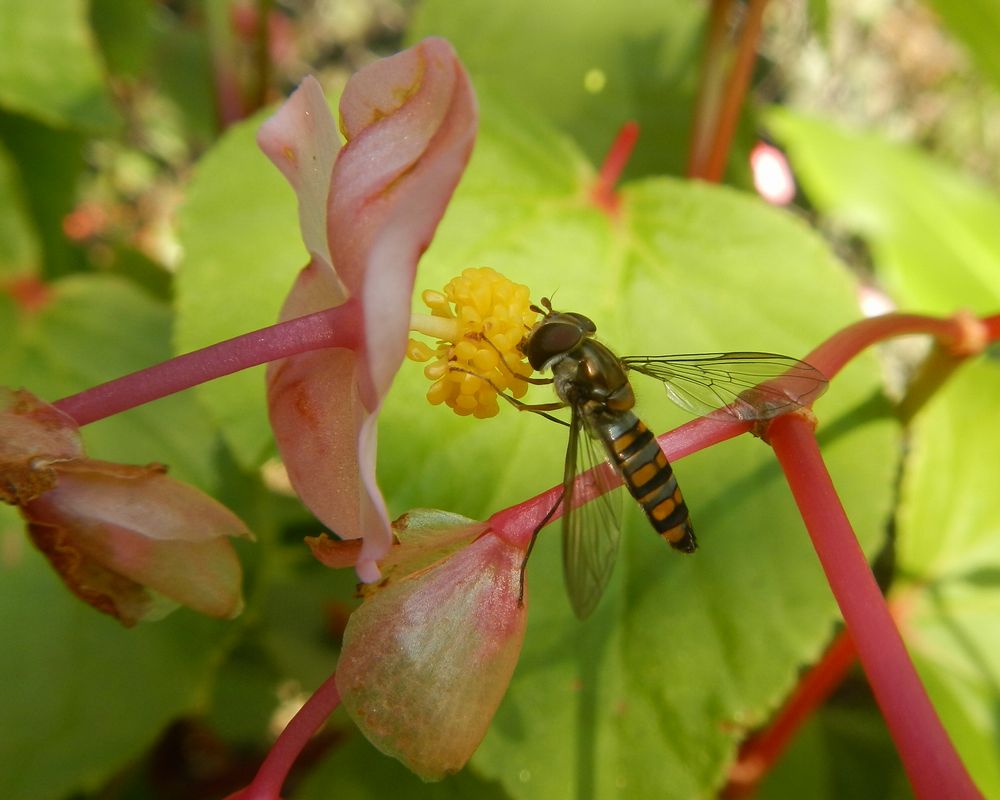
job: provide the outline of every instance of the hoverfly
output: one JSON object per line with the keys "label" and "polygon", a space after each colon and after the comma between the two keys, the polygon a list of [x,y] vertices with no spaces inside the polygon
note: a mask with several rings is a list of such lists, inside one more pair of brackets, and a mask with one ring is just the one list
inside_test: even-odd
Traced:
{"label": "hoverfly", "polygon": [[[566,424],[546,412],[568,407],[571,413],[562,489],[560,499],[535,531],[524,564],[538,534],[560,505],[565,509],[562,522],[564,575],[573,611],[582,620],[593,611],[610,578],[617,552],[621,526],[621,503],[611,471],[618,474],[655,529],[674,549],[691,554],[697,546],[688,510],[671,467],[650,430],[633,412],[634,396],[628,377],[629,371],[641,372],[663,383],[672,401],[699,415],[722,409],[740,421],[765,420],[812,402],[826,390],[827,380],[817,369],[802,361],[773,353],[752,352],[620,357],[594,338],[597,326],[583,314],[554,311],[548,298],[541,299],[543,308],[531,307],[543,317],[529,330],[520,346],[534,371],[551,370],[552,378],[527,379],[532,383],[552,384],[559,401],[545,404],[527,404],[501,393],[509,403]],[[575,508],[577,476],[590,470],[599,496]]]}

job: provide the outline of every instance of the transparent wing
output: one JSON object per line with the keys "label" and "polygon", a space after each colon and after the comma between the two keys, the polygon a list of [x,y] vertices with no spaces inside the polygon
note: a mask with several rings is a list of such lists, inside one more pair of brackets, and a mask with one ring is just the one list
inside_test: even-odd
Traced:
{"label": "transparent wing", "polygon": [[578,618],[583,619],[592,613],[605,589],[611,575],[617,553],[621,529],[622,501],[621,485],[600,441],[596,438],[585,416],[574,406],[564,472],[563,560],[565,580],[572,608]]}
{"label": "transparent wing", "polygon": [[663,383],[670,398],[680,406],[698,415],[703,415],[723,408],[739,420],[766,420],[796,408],[808,405],[824,393],[828,384],[826,377],[810,364],[787,356],[761,352],[720,353],[654,356],[631,356],[620,359],[625,367],[657,379]]}

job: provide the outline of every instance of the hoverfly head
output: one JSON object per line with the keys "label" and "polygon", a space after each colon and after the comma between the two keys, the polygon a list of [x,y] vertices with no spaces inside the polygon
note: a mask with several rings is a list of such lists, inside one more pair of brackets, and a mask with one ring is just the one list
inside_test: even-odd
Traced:
{"label": "hoverfly head", "polygon": [[596,333],[596,326],[590,319],[583,315],[571,312],[557,312],[552,309],[548,298],[543,298],[542,302],[547,310],[544,318],[535,325],[522,344],[522,350],[526,355],[531,366],[536,371],[541,371],[548,367],[552,361],[572,351],[586,338]]}

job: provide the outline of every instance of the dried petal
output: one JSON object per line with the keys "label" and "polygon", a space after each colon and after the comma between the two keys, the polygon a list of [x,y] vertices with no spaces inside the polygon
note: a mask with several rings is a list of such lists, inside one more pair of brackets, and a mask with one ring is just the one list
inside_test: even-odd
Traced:
{"label": "dried petal", "polygon": [[240,563],[226,536],[250,537],[243,523],[219,503],[195,489],[166,476],[162,467],[125,466],[84,459],[55,465],[58,485],[21,509],[29,524],[29,533],[74,593],[101,611],[113,615],[128,626],[158,610],[157,594],[211,616],[228,618],[237,615],[242,608]]}
{"label": "dried petal", "polygon": [[17,505],[25,503],[53,487],[57,479],[50,465],[54,462],[83,457],[84,452],[77,425],[70,417],[24,390],[11,390],[0,386],[0,500]]}

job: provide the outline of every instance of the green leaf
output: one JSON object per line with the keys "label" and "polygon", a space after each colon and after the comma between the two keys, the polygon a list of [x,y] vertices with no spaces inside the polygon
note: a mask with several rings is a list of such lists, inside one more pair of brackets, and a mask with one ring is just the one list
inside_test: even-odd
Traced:
{"label": "green leaf", "polygon": [[[280,173],[257,148],[253,137],[267,114],[260,114],[230,129],[200,163],[179,219],[180,234],[185,256],[176,282],[177,314],[176,350],[186,352],[277,322],[280,307],[299,270],[309,258],[299,237],[294,194]],[[221,429],[226,440],[244,467],[256,467],[274,447],[267,421],[263,366],[219,379],[196,389]]]}
{"label": "green leaf", "polygon": [[932,7],[956,36],[965,44],[978,67],[996,86],[1000,87],[1000,52],[995,45],[1000,39],[1000,7],[992,0],[964,0],[964,2],[949,2],[949,0],[927,0],[928,4]]}
{"label": "green leaf", "polygon": [[963,367],[915,420],[913,442],[906,462],[898,518],[897,570],[900,577],[891,595],[900,613],[907,643],[936,707],[972,775],[985,796],[1000,796],[1000,722],[994,712],[1000,702],[1000,498],[996,491],[996,457],[1000,447],[1000,427],[995,400],[1000,392],[1000,368],[994,360],[982,359]]}
{"label": "green leaf", "polygon": [[127,630],[74,599],[21,532],[0,532],[5,557],[0,564],[0,640],[4,642],[0,665],[0,684],[5,688],[0,708],[0,723],[5,733],[0,739],[0,795],[9,800],[35,800],[64,797],[75,791],[97,788],[121,768],[122,764],[143,754],[170,721],[196,709],[199,691],[216,659],[226,626],[182,610],[163,622]]}
{"label": "green leaf", "polygon": [[[797,733],[789,749],[768,774],[754,797],[758,800],[782,800],[799,797],[815,800],[836,800],[849,797],[853,800],[910,800],[913,795],[884,721],[871,703],[857,708],[838,703],[821,709],[808,720]],[[868,699],[860,687],[848,686],[846,693],[849,699],[861,698]]]}
{"label": "green leaf", "polygon": [[118,117],[104,86],[101,67],[89,28],[85,0],[52,0],[43,4],[26,0],[5,0],[0,6],[0,95],[0,107],[35,119],[48,125],[61,128],[75,128],[92,131],[109,129],[117,122]]}
{"label": "green leaf", "polygon": [[[38,311],[9,311],[8,341],[0,357],[0,384],[26,387],[49,402],[169,358],[170,319],[166,308],[130,285],[118,279],[93,276],[77,276],[52,284],[50,300]],[[167,463],[173,476],[211,490],[218,482],[215,460],[216,438],[207,418],[190,394],[175,395],[87,426],[83,431],[90,457],[127,463]]]}
{"label": "green leaf", "polygon": [[39,265],[39,243],[28,216],[17,172],[7,151],[0,145],[0,278],[7,279],[32,273],[36,271]]}
{"label": "green leaf", "polygon": [[872,250],[877,271],[896,302],[910,312],[951,313],[962,307],[982,312],[994,311],[1000,299],[1000,229],[995,222],[1000,216],[1000,198],[994,191],[965,177],[956,170],[911,147],[892,143],[878,136],[845,131],[828,123],[775,108],[767,116],[767,123],[776,137],[786,146],[797,173],[814,205],[848,230],[865,238]]}
{"label": "green leaf", "polygon": [[[117,0],[90,0],[90,20],[104,59],[110,72],[132,78],[139,78],[145,72],[150,54],[157,8],[149,2],[136,2],[122,3]],[[185,73],[190,66],[185,64]]]}
{"label": "green leaf", "polygon": [[15,177],[23,195],[22,202],[37,233],[41,249],[41,260],[46,277],[52,277],[78,270],[83,259],[80,250],[69,241],[62,229],[62,220],[76,204],[76,187],[85,165],[83,157],[85,137],[75,130],[61,130],[49,127],[28,117],[5,113],[0,109],[0,139],[10,154],[15,170]]}
{"label": "green leaf", "polygon": [[695,55],[702,45],[704,6],[685,0],[582,4],[568,0],[543,3],[521,0],[498,3],[485,0],[427,0],[419,5],[407,38],[412,42],[433,34],[450,39],[479,88],[489,83],[537,114],[542,114],[573,137],[592,161],[601,161],[623,123],[632,119],[640,124],[641,136],[629,165],[629,174],[683,173],[691,127],[699,60]]}

